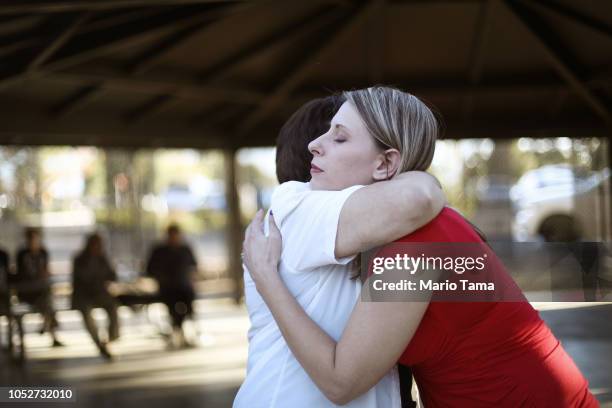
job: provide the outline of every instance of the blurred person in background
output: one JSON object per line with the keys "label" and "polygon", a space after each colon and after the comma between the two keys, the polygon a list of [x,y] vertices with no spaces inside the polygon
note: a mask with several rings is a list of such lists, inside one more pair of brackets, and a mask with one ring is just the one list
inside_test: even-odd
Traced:
{"label": "blurred person in background", "polygon": [[0,315],[8,314],[9,300],[9,290],[8,286],[9,272],[9,257],[7,252],[0,248]]}
{"label": "blurred person in background", "polygon": [[[104,246],[102,238],[97,232],[87,236],[85,247],[73,260],[72,286],[72,308],[81,311],[86,328],[103,357],[108,359],[112,358],[107,348],[107,343],[119,338],[119,326],[117,308],[118,304],[108,289],[109,284],[117,280],[116,274],[104,251]],[[92,316],[92,310],[97,307],[103,308],[108,316],[108,330],[106,338],[101,340],[97,326]]]}
{"label": "blurred person in background", "polygon": [[192,276],[197,270],[197,262],[189,245],[184,242],[180,226],[173,224],[167,228],[166,241],[154,247],[148,260],[146,273],[158,281],[160,299],[167,307],[171,318],[172,330],[170,337],[170,346],[188,347],[192,344],[186,339],[183,325],[185,318],[193,316],[193,302],[195,298],[195,293]]}
{"label": "blurred person in background", "polygon": [[30,304],[35,310],[43,315],[44,321],[43,326],[39,333],[49,332],[52,338],[54,347],[64,346],[57,338],[56,331],[58,324],[52,302],[52,297],[49,265],[49,258],[47,250],[43,247],[40,230],[36,228],[26,228],[25,233],[25,246],[18,251],[16,258],[17,265],[15,279],[16,287],[19,300]]}

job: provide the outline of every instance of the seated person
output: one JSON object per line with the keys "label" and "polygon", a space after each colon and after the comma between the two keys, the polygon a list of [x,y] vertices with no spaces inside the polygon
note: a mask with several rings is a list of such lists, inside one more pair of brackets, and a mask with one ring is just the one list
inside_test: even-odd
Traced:
{"label": "seated person", "polygon": [[185,318],[193,316],[193,302],[195,298],[195,292],[192,280],[192,275],[197,269],[197,262],[189,245],[184,242],[181,231],[178,225],[173,224],[168,227],[166,241],[154,247],[147,263],[147,274],[156,279],[159,285],[159,298],[167,307],[171,318],[172,330],[170,341],[171,346],[187,347],[192,345],[187,341],[183,328]]}
{"label": "seated person", "polygon": [[9,258],[8,253],[0,248],[0,315],[4,315],[8,313],[9,301],[10,301],[9,294],[8,282],[9,278]]}
{"label": "seated person", "polygon": [[38,312],[42,314],[44,318],[44,322],[41,334],[47,331],[51,334],[54,348],[63,344],[57,339],[56,330],[58,323],[55,317],[55,313],[52,302],[50,275],[48,264],[48,253],[42,245],[40,230],[33,228],[27,228],[25,232],[26,245],[17,252],[17,266],[15,278],[18,298],[22,301],[29,304]]}
{"label": "seated person", "polygon": [[[107,342],[111,342],[119,338],[119,326],[116,299],[109,293],[108,285],[116,280],[116,274],[103,249],[102,237],[95,233],[88,236],[85,247],[74,259],[73,264],[72,284],[73,288],[72,297],[72,308],[80,311],[83,317],[86,328],[94,342],[99,349],[102,356],[108,359],[112,358],[106,346]],[[91,314],[92,308],[100,307],[104,309],[108,316],[108,334],[106,340],[102,340],[98,333],[98,328]]]}

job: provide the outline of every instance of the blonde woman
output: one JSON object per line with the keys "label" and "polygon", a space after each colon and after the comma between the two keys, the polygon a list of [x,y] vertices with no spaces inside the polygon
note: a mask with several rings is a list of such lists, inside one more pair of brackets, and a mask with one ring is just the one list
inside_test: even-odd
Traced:
{"label": "blonde woman", "polygon": [[[278,270],[278,260],[282,269],[285,248],[292,238],[284,232],[284,218],[271,217],[269,238],[263,234],[263,218],[260,212],[248,229],[244,245],[245,261],[258,290],[269,308],[294,355],[322,392],[336,404],[347,404],[372,387],[396,364],[411,365],[425,407],[515,407],[519,406],[550,407],[597,407],[598,403],[588,389],[588,383],[538,314],[526,301],[469,303],[387,302],[358,302],[339,340],[329,335],[317,321],[310,318],[288,288]],[[423,141],[432,141],[422,124],[427,111],[411,109],[415,97],[394,89],[377,87],[345,93],[346,100],[332,121],[330,130],[309,145],[313,158],[312,188],[342,189],[354,184],[367,184],[366,175],[372,172],[371,182],[377,181],[376,172],[387,169],[391,175],[408,170],[425,170],[431,160],[432,147]],[[402,238],[399,242],[483,242],[463,217],[446,207],[433,221],[413,234]],[[372,220],[372,233],[386,223],[402,221],[385,219],[386,208],[373,206],[370,212],[364,212],[359,215]],[[346,256],[357,252],[355,246],[349,250],[336,238],[335,256]],[[498,279],[511,285],[511,279],[500,266],[490,271]],[[363,155],[364,146],[368,146],[369,155]]]}

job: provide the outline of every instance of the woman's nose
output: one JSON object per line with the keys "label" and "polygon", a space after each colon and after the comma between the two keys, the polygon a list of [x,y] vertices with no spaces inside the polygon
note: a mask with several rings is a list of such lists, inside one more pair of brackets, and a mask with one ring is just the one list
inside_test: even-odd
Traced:
{"label": "woman's nose", "polygon": [[321,155],[322,151],[320,140],[320,136],[318,138],[310,142],[308,146],[308,149],[313,156]]}

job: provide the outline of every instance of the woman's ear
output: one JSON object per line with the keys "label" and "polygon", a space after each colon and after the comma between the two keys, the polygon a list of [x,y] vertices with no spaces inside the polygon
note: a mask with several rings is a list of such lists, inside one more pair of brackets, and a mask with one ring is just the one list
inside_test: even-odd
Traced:
{"label": "woman's ear", "polygon": [[400,164],[401,157],[400,152],[396,149],[391,148],[386,150],[380,154],[377,160],[377,165],[373,173],[373,179],[376,181],[389,180],[398,172]]}

